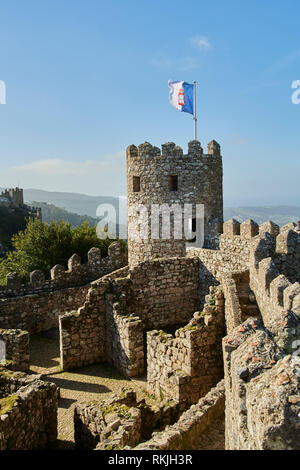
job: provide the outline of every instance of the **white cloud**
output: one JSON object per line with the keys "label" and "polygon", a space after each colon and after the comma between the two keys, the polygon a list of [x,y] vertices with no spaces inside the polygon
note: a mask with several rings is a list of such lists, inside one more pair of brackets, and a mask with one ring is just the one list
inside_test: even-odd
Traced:
{"label": "white cloud", "polygon": [[200,49],[205,49],[207,50],[212,48],[210,47],[212,47],[208,38],[204,36],[195,36],[190,39],[190,41],[191,45],[196,47]]}
{"label": "white cloud", "polygon": [[12,166],[1,171],[2,180],[7,187],[14,187],[18,181],[22,187],[27,188],[43,189],[48,191],[81,192],[92,195],[117,195],[125,193],[126,160],[124,152],[119,152],[113,155],[108,155],[98,160],[72,161],[65,160],[61,158],[43,159],[16,166]]}
{"label": "white cloud", "polygon": [[250,143],[250,141],[246,138],[237,134],[238,135],[235,135],[231,136],[230,143],[234,145],[241,145],[239,146],[249,145]]}

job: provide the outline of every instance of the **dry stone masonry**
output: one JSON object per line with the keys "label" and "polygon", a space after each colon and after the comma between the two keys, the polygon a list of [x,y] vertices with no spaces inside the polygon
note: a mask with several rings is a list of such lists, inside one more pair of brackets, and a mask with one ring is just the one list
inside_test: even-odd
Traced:
{"label": "dry stone masonry", "polygon": [[148,333],[147,344],[147,361],[148,365],[147,376],[148,392],[153,393],[158,397],[167,397],[179,402],[195,403],[211,389],[223,376],[222,345],[222,339],[225,332],[224,327],[223,294],[220,288],[211,287],[203,312],[196,312],[190,322],[184,327],[176,331],[174,337],[162,331],[155,330]]}
{"label": "dry stone masonry", "polygon": [[10,369],[18,371],[27,371],[29,368],[29,335],[27,331],[20,330],[6,329],[0,329],[0,341],[2,341],[5,346],[5,361],[10,363]]}
{"label": "dry stone masonry", "polygon": [[[219,144],[212,140],[205,156],[199,141],[191,141],[186,155],[173,143],[164,144],[161,150],[147,143],[127,148],[128,220],[129,224],[128,259],[117,243],[111,244],[108,258],[101,259],[99,250],[93,248],[88,255],[88,263],[82,265],[77,254],[70,258],[67,272],[61,265],[53,267],[49,281],[38,271],[31,272],[30,283],[22,285],[18,275],[11,273],[7,279],[7,285],[0,288],[0,339],[7,349],[7,360],[0,373],[0,449],[19,449],[44,448],[56,438],[58,389],[38,377],[14,372],[29,367],[29,334],[59,325],[61,367],[66,370],[100,362],[108,362],[129,378],[147,376],[147,394],[157,403],[154,407],[136,398],[134,391],[124,391],[108,400],[77,404],[74,414],[76,448],[81,449],[110,450],[115,449],[159,450],[216,448],[221,449],[300,449],[300,359],[300,230],[293,222],[281,228],[269,220],[260,226],[250,219],[242,223],[232,219],[223,224],[222,161]],[[142,217],[144,209],[154,219],[153,204],[159,206],[204,204],[204,248],[197,248],[188,239],[163,239],[161,230],[156,239],[150,238],[150,228]],[[160,230],[166,222],[160,217]],[[171,214],[171,233],[175,214]]]}
{"label": "dry stone masonry", "polygon": [[0,288],[0,328],[10,328],[27,330],[31,333],[50,329],[58,326],[58,317],[66,312],[76,310],[83,305],[89,288],[90,282],[127,264],[127,253],[122,253],[119,242],[115,242],[108,248],[108,256],[102,259],[99,248],[92,248],[88,254],[88,261],[85,265],[80,263],[80,258],[75,254],[69,259],[67,272],[62,266],[57,265],[51,269],[51,280],[45,280],[42,272],[36,270],[30,274],[31,283],[22,285],[18,273],[10,273],[7,277],[7,285]]}
{"label": "dry stone masonry", "polygon": [[[205,208],[205,246],[215,248],[217,241],[218,230],[223,221],[222,158],[220,152],[220,146],[213,140],[208,146],[208,151],[205,155],[199,141],[190,141],[188,148],[188,153],[183,156],[183,150],[173,143],[167,143],[163,145],[161,150],[146,142],[136,147],[132,145],[127,148],[127,184],[128,206],[128,232],[129,264],[133,265],[154,257],[180,257],[185,256],[187,238],[175,239],[173,230],[175,221],[171,219],[171,238],[166,240],[158,234],[156,240],[151,235],[151,224],[142,218],[146,209],[153,222],[155,210],[152,204],[171,206],[178,203],[182,210],[184,203],[193,204],[193,217],[196,217],[195,204],[203,204]],[[164,221],[160,220],[160,231]],[[145,232],[147,239],[143,238]]]}
{"label": "dry stone masonry", "polygon": [[57,409],[59,396],[57,387],[53,384],[39,380],[39,376],[27,376],[21,373],[15,373],[11,372],[7,369],[0,369],[0,450],[32,450],[43,449],[56,440],[57,436]]}

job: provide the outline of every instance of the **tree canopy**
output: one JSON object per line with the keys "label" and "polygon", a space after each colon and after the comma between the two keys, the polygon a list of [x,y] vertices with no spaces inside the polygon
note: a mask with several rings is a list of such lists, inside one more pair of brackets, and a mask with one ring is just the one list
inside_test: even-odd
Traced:
{"label": "tree canopy", "polygon": [[[117,239],[110,238],[100,239],[97,235],[96,226],[90,226],[88,222],[84,222],[78,227],[72,227],[70,223],[59,221],[57,222],[53,221],[48,224],[39,220],[28,219],[26,228],[13,236],[12,241],[13,250],[9,252],[7,258],[0,261],[0,284],[6,284],[6,275],[10,272],[18,272],[24,281],[28,281],[30,272],[37,269],[43,271],[46,277],[49,278],[50,269],[56,264],[60,264],[66,268],[68,260],[74,253],[78,254],[83,262],[87,262],[87,254],[91,247],[96,247],[100,248],[102,257],[107,256],[108,246]],[[125,242],[120,239],[122,249],[125,250]]]}

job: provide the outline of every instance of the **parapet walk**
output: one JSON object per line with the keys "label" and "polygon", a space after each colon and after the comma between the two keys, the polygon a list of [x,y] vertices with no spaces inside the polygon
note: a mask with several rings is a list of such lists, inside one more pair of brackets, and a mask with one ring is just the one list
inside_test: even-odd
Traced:
{"label": "parapet walk", "polygon": [[113,242],[108,249],[108,256],[102,259],[100,249],[95,247],[90,249],[88,253],[88,262],[81,265],[81,258],[75,253],[68,261],[68,271],[62,265],[55,265],[50,272],[50,280],[46,280],[43,271],[37,270],[30,273],[30,282],[26,284],[22,284],[19,273],[9,273],[7,276],[7,285],[0,287],[0,298],[13,297],[38,293],[43,292],[48,292],[71,287],[83,286],[107,274],[112,271],[127,265],[127,253],[122,253],[120,242]]}

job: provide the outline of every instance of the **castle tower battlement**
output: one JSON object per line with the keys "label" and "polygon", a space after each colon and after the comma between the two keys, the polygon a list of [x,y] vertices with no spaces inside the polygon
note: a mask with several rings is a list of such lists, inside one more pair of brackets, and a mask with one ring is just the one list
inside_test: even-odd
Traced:
{"label": "castle tower battlement", "polygon": [[22,208],[24,205],[23,190],[24,189],[16,187],[18,188],[11,188],[1,192],[0,197],[6,198],[10,203],[16,207]]}
{"label": "castle tower battlement", "polygon": [[[207,154],[204,154],[200,141],[191,141],[188,145],[188,153],[184,154],[182,149],[171,142],[163,144],[160,149],[147,142],[138,146],[131,145],[127,149],[127,187],[128,209],[128,242],[129,264],[133,265],[151,258],[185,256],[188,241],[184,236],[180,239],[174,239],[174,216],[171,211],[171,238],[164,239],[161,232],[162,222],[160,218],[159,238],[153,239],[151,232],[151,222],[153,218],[153,205],[180,205],[181,209],[186,204],[193,204],[193,220],[196,216],[196,204],[204,204],[204,248],[217,248],[218,242],[218,233],[221,229],[223,222],[223,181],[222,159],[219,144],[214,140],[208,144]],[[149,216],[146,225],[141,218],[143,207],[147,209]],[[140,204],[141,210],[135,210]],[[135,231],[130,228],[138,227]]]}

